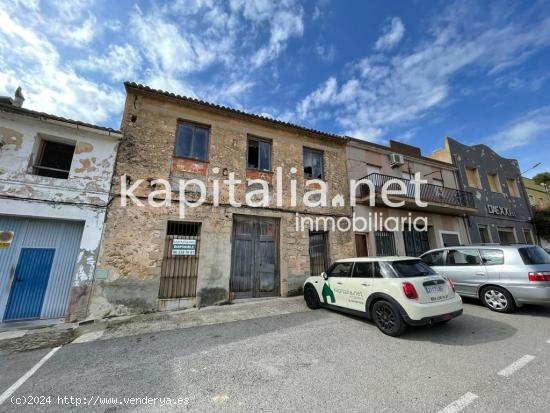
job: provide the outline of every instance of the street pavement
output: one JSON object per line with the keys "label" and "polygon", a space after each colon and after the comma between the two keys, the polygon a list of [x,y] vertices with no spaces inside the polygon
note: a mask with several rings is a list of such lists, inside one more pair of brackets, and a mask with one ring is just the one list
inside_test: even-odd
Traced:
{"label": "street pavement", "polygon": [[[380,333],[373,323],[351,316],[325,310],[310,311],[304,306],[303,311],[261,318],[66,345],[60,348],[0,406],[0,411],[35,411],[39,412],[78,411],[116,412],[131,411],[178,411],[201,412],[252,411],[279,412],[283,411],[382,412],[465,412],[506,411],[547,412],[550,401],[550,308],[529,306],[513,314],[499,314],[491,312],[474,301],[466,301],[464,315],[447,324],[411,329],[401,338],[391,338]],[[45,349],[0,356],[0,393],[4,392],[52,350]],[[29,400],[43,404],[26,404]]]}

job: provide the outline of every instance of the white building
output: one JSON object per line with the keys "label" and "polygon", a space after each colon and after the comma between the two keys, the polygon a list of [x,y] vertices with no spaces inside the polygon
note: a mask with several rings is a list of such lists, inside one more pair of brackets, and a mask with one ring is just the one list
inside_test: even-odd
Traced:
{"label": "white building", "polygon": [[21,108],[23,100],[19,89],[15,99],[0,98],[0,322],[52,318],[81,319],[85,317],[95,269],[96,258],[101,240],[106,207],[110,199],[109,195],[118,142],[122,135],[115,130]]}

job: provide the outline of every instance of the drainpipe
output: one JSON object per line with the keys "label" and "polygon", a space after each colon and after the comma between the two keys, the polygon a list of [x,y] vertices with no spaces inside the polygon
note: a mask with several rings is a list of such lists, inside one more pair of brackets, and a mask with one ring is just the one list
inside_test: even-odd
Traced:
{"label": "drainpipe", "polygon": [[[462,179],[460,175],[460,171],[456,160],[456,154],[452,154],[453,162],[454,166],[455,164],[456,170],[456,174],[453,174],[455,180],[455,184],[460,190],[464,190]],[[468,245],[472,245],[470,233],[471,223],[469,215],[463,214],[462,216],[466,234]]]}
{"label": "drainpipe", "polygon": [[[529,220],[533,228],[534,232],[534,241],[539,245],[541,244],[540,239],[537,232],[538,232],[534,221],[534,215],[531,204],[530,204],[527,192],[520,172],[517,176],[518,176],[517,180],[520,184],[521,190],[523,197],[523,199],[526,204],[529,214],[530,218]],[[525,231],[524,233],[524,239],[525,237]]]}

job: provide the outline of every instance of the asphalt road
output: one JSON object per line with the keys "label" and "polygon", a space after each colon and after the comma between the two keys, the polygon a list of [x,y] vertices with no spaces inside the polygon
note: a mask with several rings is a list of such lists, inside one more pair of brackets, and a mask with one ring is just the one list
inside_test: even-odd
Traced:
{"label": "asphalt road", "polygon": [[[382,335],[372,323],[350,316],[324,310],[309,311],[272,317],[70,345],[60,348],[0,406],[0,411],[89,411],[110,412],[133,411],[249,411],[420,412],[437,412],[447,407],[448,411],[481,412],[493,410],[506,411],[547,412],[550,402],[550,308],[527,307],[512,315],[493,313],[475,303],[465,303],[465,314],[445,325],[410,329],[406,335],[397,339]],[[31,352],[0,356],[0,393],[4,392],[51,350]],[[15,405],[29,400],[45,403],[41,405]]]}

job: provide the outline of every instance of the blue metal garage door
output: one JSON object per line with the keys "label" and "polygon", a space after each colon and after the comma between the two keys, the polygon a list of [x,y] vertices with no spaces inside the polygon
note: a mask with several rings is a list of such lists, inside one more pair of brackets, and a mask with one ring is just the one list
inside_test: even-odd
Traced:
{"label": "blue metal garage door", "polygon": [[23,319],[64,317],[67,306],[67,302],[78,256],[83,227],[83,222],[21,218],[9,216],[0,216],[0,231],[14,231],[14,238],[10,247],[0,249],[0,321]]}

